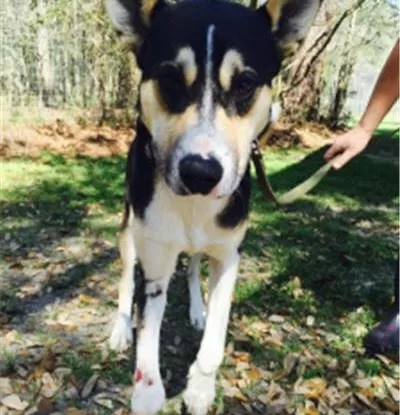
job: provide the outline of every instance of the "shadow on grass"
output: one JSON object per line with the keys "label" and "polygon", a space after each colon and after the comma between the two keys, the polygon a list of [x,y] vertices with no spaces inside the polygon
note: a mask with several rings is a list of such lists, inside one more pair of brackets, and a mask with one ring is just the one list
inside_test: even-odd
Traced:
{"label": "shadow on grass", "polygon": [[[33,181],[33,185],[15,187],[0,200],[0,214],[7,219],[0,224],[1,257],[5,259],[6,271],[0,281],[0,315],[6,313],[13,317],[13,324],[23,323],[27,315],[35,314],[58,299],[77,296],[93,274],[108,266],[118,256],[116,245],[100,247],[89,257],[70,259],[68,264],[64,264],[65,257],[59,256],[57,248],[63,241],[72,239],[78,241],[93,238],[104,230],[109,231],[107,223],[94,230],[87,221],[93,207],[101,207],[104,217],[121,211],[123,198],[125,161],[123,157],[94,159],[89,157],[67,158],[59,155],[45,154],[37,161],[51,171]],[[189,322],[187,285],[185,276],[186,266],[181,264],[178,270],[180,276],[173,279],[170,286],[169,302],[161,333],[161,369],[164,379],[167,379],[166,389],[169,396],[174,396],[181,392],[185,386],[187,373],[189,366],[196,356],[201,334],[193,329]],[[40,267],[47,267],[60,262],[64,265],[60,271],[55,272],[40,293],[25,295],[23,302],[15,295],[16,289],[32,280],[30,260],[40,254]],[[134,360],[134,355],[120,369],[130,374]],[[23,330],[35,332],[36,326],[33,322]],[[102,293],[94,292],[92,296],[101,297]],[[27,171],[29,175],[29,163],[33,162],[27,159]],[[95,363],[92,355],[91,363]],[[126,377],[130,384],[130,376]]]}
{"label": "shadow on grass", "polygon": [[[317,312],[319,317],[333,323],[341,315],[361,305],[367,305],[379,311],[389,302],[394,271],[392,264],[396,259],[397,237],[393,225],[398,185],[398,141],[380,139],[373,142],[369,151],[338,172],[331,172],[314,192],[315,196],[280,210],[264,201],[254,182],[253,212],[254,217],[245,242],[245,255],[259,262],[268,261],[270,280],[261,282],[256,288],[233,305],[233,313],[255,314],[263,318],[271,314],[289,315],[298,320]],[[121,211],[123,196],[124,158],[95,159],[86,157],[68,158],[47,154],[38,161],[51,168],[54,173],[51,177],[39,180],[31,187],[16,189],[1,202],[1,213],[7,220],[0,225],[1,253],[11,265],[28,258],[32,251],[47,254],[51,262],[52,249],[65,237],[79,237],[87,232],[94,232],[84,223],[92,206],[100,206],[109,215]],[[171,284],[168,306],[162,332],[161,360],[163,376],[167,381],[168,394],[172,396],[180,392],[185,385],[187,370],[196,355],[201,335],[190,328],[188,320],[188,298],[185,278],[180,274]],[[53,288],[71,296],[91,273],[108,264],[116,255],[116,249],[104,250],[104,255],[95,255],[91,261],[78,261],[56,277],[62,284]],[[299,163],[271,175],[271,181],[276,189],[286,189],[296,184],[322,164],[322,149],[311,154]],[[304,289],[311,292],[311,296],[293,297],[289,283],[298,276]],[[17,264],[9,273],[9,278],[27,278]],[[253,342],[247,345],[255,356],[265,357],[260,350],[265,348]],[[49,295],[44,302],[36,304],[35,311],[57,298]],[[268,257],[263,253],[268,244]]]}
{"label": "shadow on grass", "polygon": [[[394,199],[398,196],[399,182],[399,141],[394,139],[386,139],[382,137],[373,138],[367,150],[338,171],[331,170],[319,184],[313,192],[318,198],[333,197],[340,201],[344,198],[352,199],[349,203],[360,202],[368,209],[368,205],[386,204],[392,207],[398,202]],[[316,171],[325,162],[323,156],[328,147],[327,146],[310,154],[299,162],[271,175],[271,181],[274,187],[283,191],[299,183]]]}
{"label": "shadow on grass", "polygon": [[[106,213],[115,213],[121,209],[123,196],[124,158],[98,159],[83,157],[69,159],[59,155],[45,154],[37,161],[47,172],[35,178],[32,185],[14,187],[0,199],[0,214],[4,219],[0,225],[0,256],[4,259],[5,270],[0,281],[0,312],[29,313],[40,309],[53,302],[61,293],[64,298],[72,294],[90,276],[97,270],[106,266],[117,257],[116,247],[103,247],[88,257],[78,252],[85,243],[96,244],[96,234],[109,227],[106,222],[95,231],[85,222],[91,208],[100,206]],[[43,270],[47,271],[56,264],[62,271],[50,271],[51,277],[44,288],[38,293],[25,295],[22,308],[19,299],[13,298],[18,288],[31,280]],[[65,240],[78,241],[76,257],[66,258],[57,248]],[[37,162],[26,159],[26,174],[31,175],[30,168]],[[52,289],[52,294],[42,295]]]}
{"label": "shadow on grass", "polygon": [[[398,140],[379,137],[374,139],[365,154],[355,159],[339,171],[331,171],[313,192],[313,197],[306,198],[290,206],[278,208],[266,202],[254,184],[253,211],[255,215],[245,241],[244,249],[251,257],[262,258],[267,243],[268,256],[271,278],[267,284],[248,297],[245,302],[256,304],[258,312],[290,314],[294,316],[304,316],[311,312],[311,307],[294,300],[293,296],[282,291],[282,287],[288,284],[297,276],[304,288],[311,291],[316,300],[317,314],[321,317],[335,320],[340,315],[363,305],[371,307],[378,315],[385,312],[393,294],[393,282],[398,249],[398,220],[397,215],[399,180],[398,169]],[[271,181],[275,189],[287,189],[300,182],[322,165],[325,148],[312,153],[298,163],[271,175]]]}
{"label": "shadow on grass", "polygon": [[114,213],[122,210],[123,192],[124,162],[123,158],[105,159],[96,159],[88,157],[80,157],[69,159],[59,155],[46,154],[38,161],[43,165],[52,169],[52,173],[49,178],[39,179],[32,187],[25,187],[15,188],[0,201],[0,213],[5,219],[0,227],[0,237],[8,242],[2,246],[2,256],[9,257],[27,255],[31,249],[37,248],[42,250],[50,245],[54,245],[61,237],[79,235],[82,231],[82,221],[87,216],[89,207],[94,204],[100,206],[110,213]]}

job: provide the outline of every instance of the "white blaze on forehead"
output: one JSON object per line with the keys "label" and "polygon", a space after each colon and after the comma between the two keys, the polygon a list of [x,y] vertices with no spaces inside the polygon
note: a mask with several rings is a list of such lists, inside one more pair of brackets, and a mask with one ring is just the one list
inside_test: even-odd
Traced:
{"label": "white blaze on forehead", "polygon": [[197,67],[196,63],[195,54],[192,48],[187,46],[180,49],[175,59],[176,63],[182,66],[187,86],[191,86],[193,84],[197,76]]}
{"label": "white blaze on forehead", "polygon": [[201,110],[201,118],[208,123],[211,122],[212,114],[212,85],[213,55],[214,39],[215,25],[210,25],[207,30],[206,47],[205,73],[205,90],[202,103]]}
{"label": "white blaze on forehead", "polygon": [[242,71],[244,69],[244,65],[243,58],[240,53],[233,49],[227,51],[222,61],[219,71],[219,80],[222,87],[227,91],[230,89],[233,75],[238,71]]}

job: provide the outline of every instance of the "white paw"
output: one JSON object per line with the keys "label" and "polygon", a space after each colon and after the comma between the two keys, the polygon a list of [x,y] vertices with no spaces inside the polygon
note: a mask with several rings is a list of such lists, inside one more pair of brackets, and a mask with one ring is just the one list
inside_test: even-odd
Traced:
{"label": "white paw", "polygon": [[204,304],[202,302],[198,303],[194,302],[190,304],[190,321],[192,326],[196,329],[201,331],[204,330],[205,326],[206,319],[205,316],[206,313]]}
{"label": "white paw", "polygon": [[133,341],[132,330],[132,326],[131,319],[127,315],[122,313],[118,313],[109,341],[110,348],[117,351],[122,351],[126,350]]}
{"label": "white paw", "polygon": [[188,383],[183,395],[183,399],[188,411],[192,415],[206,415],[215,398],[215,372],[210,374],[202,374],[196,361],[190,368]]}
{"label": "white paw", "polygon": [[145,377],[140,381],[135,383],[134,390],[131,403],[131,407],[133,415],[155,415],[160,411],[164,404],[166,397],[164,388],[161,379],[157,379],[151,380]]}

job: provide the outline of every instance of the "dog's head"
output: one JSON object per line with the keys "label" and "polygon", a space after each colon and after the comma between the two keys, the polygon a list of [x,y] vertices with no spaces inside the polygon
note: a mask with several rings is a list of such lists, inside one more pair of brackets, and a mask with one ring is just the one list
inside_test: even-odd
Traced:
{"label": "dog's head", "polygon": [[252,142],[268,123],[271,100],[271,81],[279,70],[282,57],[293,52],[306,35],[317,13],[321,0],[269,0],[266,6],[253,10],[224,0],[185,0],[172,5],[160,0],[108,0],[108,11],[117,30],[132,38],[138,64],[143,73],[140,88],[140,111],[142,121],[151,134],[153,151],[167,183],[174,192],[181,195],[200,194],[221,197],[231,195],[239,184],[247,168]]}

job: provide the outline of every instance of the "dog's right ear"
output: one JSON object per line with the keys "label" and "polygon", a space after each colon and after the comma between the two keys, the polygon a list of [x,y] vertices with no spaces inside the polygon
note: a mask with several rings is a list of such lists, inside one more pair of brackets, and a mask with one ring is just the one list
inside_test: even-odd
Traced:
{"label": "dog's right ear", "polygon": [[269,17],[272,30],[273,33],[283,57],[287,58],[292,56],[297,52],[309,31],[314,21],[322,3],[322,0],[267,0],[267,4],[257,9],[261,12],[266,11]]}
{"label": "dog's right ear", "polygon": [[163,8],[167,4],[162,0],[106,0],[106,5],[108,13],[117,31],[131,42],[135,53],[137,53],[156,13]]}

